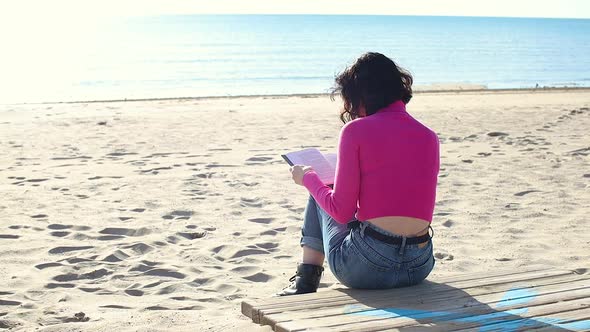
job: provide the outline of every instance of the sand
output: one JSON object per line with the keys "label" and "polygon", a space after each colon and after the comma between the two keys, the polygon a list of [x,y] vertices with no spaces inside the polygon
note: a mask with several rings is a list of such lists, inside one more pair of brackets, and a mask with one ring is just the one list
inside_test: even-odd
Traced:
{"label": "sand", "polygon": [[[266,298],[287,284],[299,259],[299,240],[302,214],[307,197],[305,189],[294,184],[280,154],[312,145],[330,153],[335,147],[340,127],[337,116],[339,104],[324,96],[300,96],[163,100],[127,102],[16,105],[0,106],[0,191],[0,328],[28,331],[220,331],[225,330],[266,331],[239,314],[242,299]],[[434,221],[436,266],[429,279],[460,273],[475,273],[552,266],[590,274],[590,203],[590,90],[448,92],[417,94],[408,106],[409,112],[439,133],[441,142],[441,167]],[[340,286],[330,272],[326,272],[319,291]]]}

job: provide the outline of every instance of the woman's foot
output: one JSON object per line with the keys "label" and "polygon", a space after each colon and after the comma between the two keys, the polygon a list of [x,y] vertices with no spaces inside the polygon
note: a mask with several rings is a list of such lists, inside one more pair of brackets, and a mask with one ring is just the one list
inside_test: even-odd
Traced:
{"label": "woman's foot", "polygon": [[275,295],[279,296],[283,296],[300,294],[311,293],[316,292],[320,282],[321,277],[323,270],[324,270],[322,266],[307,264],[300,263],[298,265],[296,274],[290,278],[291,284]]}

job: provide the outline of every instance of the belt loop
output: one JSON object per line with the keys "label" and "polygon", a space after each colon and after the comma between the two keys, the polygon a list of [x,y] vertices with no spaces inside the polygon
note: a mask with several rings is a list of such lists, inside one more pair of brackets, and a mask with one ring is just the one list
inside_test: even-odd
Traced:
{"label": "belt loop", "polygon": [[406,243],[406,239],[408,239],[404,236],[402,236],[402,242],[400,246],[399,255],[403,255],[404,253]]}
{"label": "belt loop", "polygon": [[365,237],[365,230],[367,226],[366,223],[360,223],[360,233],[362,238],[364,239]]}

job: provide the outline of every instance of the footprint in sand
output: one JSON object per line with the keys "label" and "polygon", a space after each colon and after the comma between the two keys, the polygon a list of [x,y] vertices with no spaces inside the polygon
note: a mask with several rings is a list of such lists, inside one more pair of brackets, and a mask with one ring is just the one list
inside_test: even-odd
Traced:
{"label": "footprint in sand", "polygon": [[486,134],[491,137],[501,137],[499,138],[505,137],[510,135],[508,133],[500,132],[490,132]]}
{"label": "footprint in sand", "polygon": [[109,255],[103,258],[102,261],[111,262],[111,263],[120,262],[125,260],[131,256],[121,250],[116,250],[116,251]]}
{"label": "footprint in sand", "polygon": [[240,188],[245,187],[247,188],[256,186],[260,183],[256,182],[245,182],[238,180],[233,180],[231,181],[227,180],[223,182],[226,183],[231,187],[234,188]]}
{"label": "footprint in sand", "polygon": [[115,309],[132,309],[134,308],[120,305],[102,305],[98,307],[100,308]]}
{"label": "footprint in sand", "polygon": [[259,272],[252,275],[241,277],[244,279],[254,282],[267,282],[273,278],[272,276],[265,273],[263,273]]}
{"label": "footprint in sand", "polygon": [[235,246],[229,245],[222,245],[212,248],[211,250],[214,254],[215,258],[221,261],[225,261],[227,259],[235,259],[249,256],[260,255],[266,255],[271,253],[268,250],[255,248],[241,249]]}
{"label": "footprint in sand", "polygon": [[143,255],[155,250],[155,248],[151,246],[141,242],[133,244],[121,248],[125,249],[129,249],[133,251],[135,253],[139,255]]}
{"label": "footprint in sand", "polygon": [[87,179],[90,180],[97,180],[105,178],[117,179],[124,178],[121,176],[95,176]]}
{"label": "footprint in sand", "polygon": [[241,276],[245,276],[252,275],[261,271],[261,268],[253,265],[247,265],[245,266],[239,266],[232,269],[230,271],[235,273]]}
{"label": "footprint in sand", "polygon": [[590,147],[586,147],[588,148],[583,148],[571,151],[566,154],[568,154],[572,156],[586,156],[590,155]]}
{"label": "footprint in sand", "polygon": [[95,280],[113,274],[113,272],[103,268],[89,272],[81,274],[71,273],[54,276],[53,280],[60,282],[66,282],[84,280]]}
{"label": "footprint in sand", "polygon": [[73,288],[77,285],[69,283],[68,283],[49,283],[44,287],[48,289],[65,288]]}
{"label": "footprint in sand", "polygon": [[[4,319],[0,320],[0,329],[4,329],[11,330],[19,328],[22,324],[21,322],[8,320],[7,319]],[[1,314],[0,317],[2,316]]]}
{"label": "footprint in sand", "polygon": [[202,238],[208,233],[206,232],[179,232],[176,234],[186,239],[191,240]]}
{"label": "footprint in sand", "polygon": [[259,156],[255,156],[250,158],[246,160],[245,165],[261,165],[270,164],[269,161],[271,161],[275,158],[261,155]]}
{"label": "footprint in sand", "polygon": [[0,239],[17,239],[21,237],[17,235],[7,234],[0,234]]}
{"label": "footprint in sand", "polygon": [[35,264],[35,268],[42,270],[47,268],[54,267],[63,266],[63,264],[56,262],[52,262],[50,263],[44,263],[36,265]]}
{"label": "footprint in sand", "polygon": [[496,261],[505,262],[507,261],[511,261],[512,259],[510,258],[503,257],[499,258],[495,258]]}
{"label": "footprint in sand", "polygon": [[256,247],[264,249],[269,251],[272,252],[276,251],[279,244],[275,242],[266,242],[262,243],[259,243],[255,244]]}
{"label": "footprint in sand", "polygon": [[169,220],[187,220],[191,218],[194,213],[193,211],[187,210],[175,210],[163,216],[162,215],[162,219]]}
{"label": "footprint in sand", "polygon": [[436,252],[434,255],[435,258],[439,260],[443,260],[452,261],[454,258],[454,256],[450,254],[440,252]]}
{"label": "footprint in sand", "polygon": [[141,170],[135,171],[141,174],[150,174],[155,175],[159,174],[160,171],[165,170],[169,170],[173,168],[168,166],[166,167],[158,167],[145,170]]}
{"label": "footprint in sand", "polygon": [[505,209],[512,210],[517,210],[520,206],[520,204],[518,203],[509,203],[503,207],[507,208]]}
{"label": "footprint in sand", "polygon": [[32,186],[39,186],[39,184],[38,183],[50,180],[46,178],[38,179],[30,179],[26,180],[26,178],[22,177],[16,177],[15,179],[20,181],[13,182],[12,184],[15,185],[22,186],[28,183],[33,183]]}
{"label": "footprint in sand", "polygon": [[140,290],[134,289],[128,289],[124,291],[127,294],[131,296],[136,296],[134,297],[143,296],[144,294],[144,292]]}
{"label": "footprint in sand", "polygon": [[152,231],[146,228],[133,229],[125,228],[105,228],[99,232],[100,234],[113,235],[129,236],[133,237],[149,235]]}
{"label": "footprint in sand", "polygon": [[274,258],[272,259],[290,259],[294,256],[288,255],[277,255],[272,257]]}
{"label": "footprint in sand", "polygon": [[0,299],[0,306],[18,306],[22,304],[21,302],[16,301],[4,300]]}
{"label": "footprint in sand", "polygon": [[12,225],[7,228],[11,229],[29,229],[32,227],[25,225]]}
{"label": "footprint in sand", "polygon": [[64,237],[72,233],[68,231],[53,231],[55,232],[50,232],[50,235],[56,237]]}
{"label": "footprint in sand", "polygon": [[150,155],[141,158],[150,158],[157,157],[166,158],[171,155],[177,154],[184,155],[189,154],[189,152],[170,152],[166,153],[154,153]]}
{"label": "footprint in sand", "polygon": [[272,222],[276,218],[251,218],[247,220],[255,223],[265,224],[268,224]]}
{"label": "footprint in sand", "polygon": [[60,246],[50,249],[48,252],[51,254],[61,254],[70,252],[75,251],[86,250],[94,248],[94,246]]}
{"label": "footprint in sand", "polygon": [[178,237],[174,236],[168,236],[166,239],[167,242],[171,244],[176,244],[181,240]]}
{"label": "footprint in sand", "polygon": [[260,249],[243,249],[236,252],[231,256],[228,258],[238,258],[246,256],[258,255],[263,254],[268,254],[270,253],[266,250]]}
{"label": "footprint in sand", "polygon": [[519,196],[520,197],[531,193],[538,192],[542,192],[539,190],[529,190],[520,192],[514,194],[515,196]]}
{"label": "footprint in sand", "polygon": [[210,169],[213,168],[227,168],[238,167],[241,165],[224,164],[220,164],[216,162],[212,162],[212,163],[205,165],[205,167]]}
{"label": "footprint in sand", "polygon": [[162,310],[171,310],[171,308],[166,307],[158,305],[154,306],[150,306],[145,308],[145,310],[155,311]]}
{"label": "footprint in sand", "polygon": [[55,230],[59,230],[70,229],[78,231],[87,231],[91,229],[91,227],[87,226],[70,225],[60,224],[51,224],[47,226],[48,229]]}
{"label": "footprint in sand", "polygon": [[263,203],[261,198],[257,197],[251,198],[241,197],[240,200],[240,206],[245,207],[252,207],[259,208],[263,206]]}
{"label": "footprint in sand", "polygon": [[167,269],[161,268],[155,268],[144,272],[143,275],[170,278],[179,279],[183,279],[187,276],[182,273]]}

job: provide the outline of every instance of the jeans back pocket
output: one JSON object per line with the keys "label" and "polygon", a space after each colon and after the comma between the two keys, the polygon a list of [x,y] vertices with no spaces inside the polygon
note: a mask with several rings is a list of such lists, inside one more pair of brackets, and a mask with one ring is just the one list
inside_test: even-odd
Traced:
{"label": "jeans back pocket", "polygon": [[435,260],[432,252],[430,252],[426,261],[421,264],[417,266],[408,268],[408,276],[410,285],[415,285],[423,281],[429,275],[433,268],[435,264]]}
{"label": "jeans back pocket", "polygon": [[353,231],[352,236],[353,239],[352,244],[354,245],[359,257],[367,265],[378,271],[390,271],[396,264],[400,264],[396,260],[397,252],[392,250],[383,243],[380,242],[367,236],[362,236],[357,232]]}

